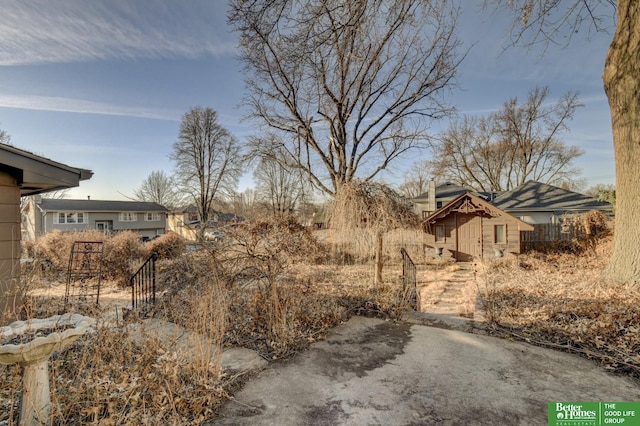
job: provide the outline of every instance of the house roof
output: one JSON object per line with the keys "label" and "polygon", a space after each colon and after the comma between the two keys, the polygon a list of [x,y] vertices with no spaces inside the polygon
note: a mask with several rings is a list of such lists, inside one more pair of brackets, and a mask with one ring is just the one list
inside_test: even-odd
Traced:
{"label": "house roof", "polygon": [[427,231],[430,225],[448,216],[453,213],[474,213],[481,212],[496,217],[500,216],[518,224],[518,228],[522,231],[531,231],[534,229],[532,225],[526,223],[508,213],[494,205],[490,202],[470,192],[467,192],[459,195],[444,206],[436,211],[423,221],[423,228]]}
{"label": "house roof", "polygon": [[60,199],[42,199],[38,206],[43,211],[71,211],[94,212],[165,212],[168,210],[163,206],[154,202],[124,201],[88,200]]}
{"label": "house roof", "polygon": [[579,212],[593,210],[597,210],[611,212],[612,208],[611,204],[607,202],[601,201],[589,196],[575,192],[550,185],[533,181],[529,181],[514,189],[500,194],[492,201],[496,206],[505,211],[552,211]]}
{"label": "house roof", "polygon": [[[470,189],[450,182],[448,182],[435,186],[435,192],[436,198],[451,198],[459,196],[461,194],[469,192],[474,192]],[[419,197],[414,198],[414,202],[427,201],[429,200],[429,195],[428,191],[417,196]]]}
{"label": "house roof", "polygon": [[26,196],[78,186],[80,181],[90,179],[94,173],[88,170],[72,167],[5,144],[0,144],[0,169],[16,178],[22,196]]}

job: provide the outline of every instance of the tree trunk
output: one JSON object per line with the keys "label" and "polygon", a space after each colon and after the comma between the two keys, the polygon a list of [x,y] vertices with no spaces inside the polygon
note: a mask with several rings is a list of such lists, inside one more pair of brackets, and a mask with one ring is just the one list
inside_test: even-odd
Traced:
{"label": "tree trunk", "polygon": [[636,216],[640,210],[640,0],[617,0],[618,14],[617,28],[608,52],[603,77],[605,90],[609,101],[611,113],[616,171],[616,211],[614,245],[609,265],[605,274],[615,282],[640,285],[640,226]]}
{"label": "tree trunk", "polygon": [[382,253],[383,247],[383,232],[377,232],[376,237],[376,241],[375,264],[375,271],[374,284],[378,285],[382,283],[383,257]]}

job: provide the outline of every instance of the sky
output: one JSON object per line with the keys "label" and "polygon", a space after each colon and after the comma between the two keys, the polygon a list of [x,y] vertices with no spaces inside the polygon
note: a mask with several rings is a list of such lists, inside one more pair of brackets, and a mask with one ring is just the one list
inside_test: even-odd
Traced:
{"label": "sky", "polygon": [[[237,56],[237,36],[226,23],[227,3],[221,0],[91,0],[0,0],[0,128],[10,135],[12,145],[70,166],[92,170],[94,177],[68,192],[67,198],[86,198],[108,200],[128,200],[152,171],[163,170],[169,175],[174,169],[169,154],[176,139],[182,115],[193,106],[211,107],[219,113],[219,122],[241,141],[253,134],[255,126],[243,119],[246,111],[240,106],[244,92],[243,74]],[[448,97],[460,115],[483,115],[497,110],[512,96],[524,100],[528,92],[536,86],[550,86],[552,102],[570,90],[578,91],[580,100],[585,106],[577,110],[569,132],[562,136],[563,142],[582,148],[586,153],[574,163],[583,171],[587,188],[597,184],[615,184],[615,174],[610,116],[601,78],[611,33],[576,34],[567,48],[552,46],[546,50],[515,47],[506,49],[510,17],[480,8],[481,0],[464,0],[457,33],[468,53],[458,71],[457,85]],[[393,184],[400,184],[412,162],[429,158],[427,151],[396,162],[381,178]],[[241,180],[239,190],[254,187],[249,171]],[[445,130],[449,122],[445,120],[431,125],[434,133]]]}

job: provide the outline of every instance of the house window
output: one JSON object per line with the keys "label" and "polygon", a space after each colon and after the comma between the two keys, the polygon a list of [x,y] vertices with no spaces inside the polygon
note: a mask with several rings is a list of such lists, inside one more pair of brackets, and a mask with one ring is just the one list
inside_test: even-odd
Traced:
{"label": "house window", "polygon": [[445,230],[444,225],[436,225],[435,228],[435,242],[444,242],[445,240]]}
{"label": "house window", "polygon": [[135,212],[120,212],[119,216],[119,220],[122,222],[132,222],[137,220],[137,216]]}
{"label": "house window", "polygon": [[86,214],[83,212],[58,212],[54,217],[54,224],[86,224]]}
{"label": "house window", "polygon": [[506,242],[506,225],[502,224],[498,225],[494,225],[494,243],[499,244],[505,244]]}
{"label": "house window", "polygon": [[160,221],[160,216],[159,212],[149,212],[145,213],[145,221]]}
{"label": "house window", "polygon": [[439,209],[443,207],[443,202],[441,201],[437,201],[436,204],[436,209]]}

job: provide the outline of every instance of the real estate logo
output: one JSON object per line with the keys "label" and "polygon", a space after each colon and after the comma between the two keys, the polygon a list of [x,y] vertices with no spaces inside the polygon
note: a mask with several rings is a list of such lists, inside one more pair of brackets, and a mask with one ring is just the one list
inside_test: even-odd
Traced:
{"label": "real estate logo", "polygon": [[554,425],[562,426],[566,425],[595,426],[598,424],[598,403],[564,403],[558,402],[552,404],[555,412],[555,418],[557,421]]}
{"label": "real estate logo", "polygon": [[548,405],[548,426],[594,426],[609,425],[640,426],[640,402],[550,402]]}

